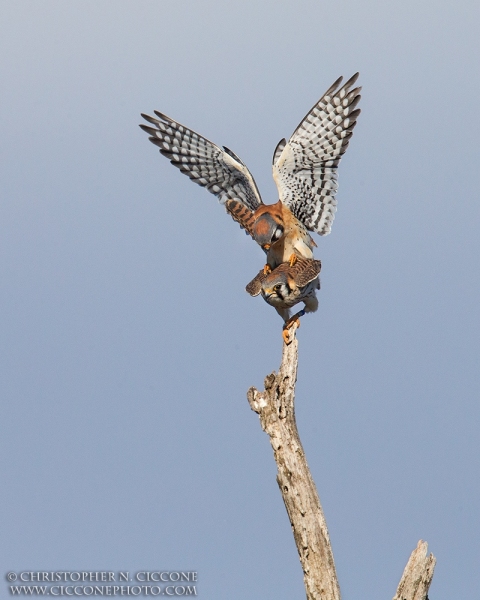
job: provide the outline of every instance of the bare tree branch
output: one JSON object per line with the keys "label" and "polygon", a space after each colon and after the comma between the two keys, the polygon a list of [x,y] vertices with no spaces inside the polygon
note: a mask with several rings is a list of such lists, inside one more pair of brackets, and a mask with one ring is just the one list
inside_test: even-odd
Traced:
{"label": "bare tree branch", "polygon": [[428,591],[433,577],[436,560],[433,554],[427,555],[428,544],[420,539],[416,548],[412,553],[407,564],[393,600],[428,600]]}
{"label": "bare tree branch", "polygon": [[259,415],[262,428],[269,435],[278,469],[277,480],[290,520],[304,575],[304,581],[308,600],[340,600],[340,593],[331,546],[326,523],[316,488],[309,469],[296,425],[294,407],[294,393],[297,374],[298,352],[298,343],[295,337],[295,324],[290,330],[291,343],[283,346],[282,362],[278,374],[272,373],[265,378],[265,391],[261,392],[251,387],[247,394],[251,408]]}
{"label": "bare tree branch", "polygon": [[[298,343],[295,336],[296,324],[289,330],[291,343],[283,345],[282,360],[278,374],[272,373],[265,378],[265,389],[262,393],[253,387],[248,390],[247,396],[251,409],[259,415],[262,428],[269,436],[278,470],[277,481],[286,507],[303,570],[307,600],[340,600],[340,591],[327,527],[317,491],[308,466],[296,425],[294,405],[294,398],[298,361]],[[393,600],[428,600],[428,591],[433,575],[436,559],[431,553],[427,558],[427,542],[419,541],[408,562]]]}

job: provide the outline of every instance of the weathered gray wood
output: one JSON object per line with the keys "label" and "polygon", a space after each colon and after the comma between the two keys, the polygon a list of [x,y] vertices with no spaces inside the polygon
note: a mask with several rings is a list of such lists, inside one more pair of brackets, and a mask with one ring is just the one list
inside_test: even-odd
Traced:
{"label": "weathered gray wood", "polygon": [[[340,600],[340,591],[327,527],[317,491],[308,466],[296,425],[294,405],[294,397],[298,360],[298,344],[295,334],[297,324],[289,330],[291,343],[283,345],[282,360],[278,374],[272,373],[265,378],[265,389],[262,393],[253,387],[248,390],[247,396],[251,409],[259,415],[262,428],[269,436],[277,466],[277,480],[290,520],[295,541],[303,570],[307,600]],[[433,576],[436,560],[432,553],[427,557],[427,543],[420,540],[410,557],[393,600],[428,600],[428,592]]]}
{"label": "weathered gray wood", "polygon": [[420,539],[416,548],[412,553],[407,564],[393,600],[428,600],[428,591],[433,577],[436,560],[433,554],[427,555],[428,544]]}
{"label": "weathered gray wood", "polygon": [[340,600],[340,593],[330,541],[326,523],[316,488],[309,469],[296,426],[294,406],[294,393],[297,374],[298,352],[298,343],[295,337],[296,324],[290,330],[291,343],[283,345],[282,361],[278,374],[272,373],[265,378],[265,391],[260,392],[253,387],[249,389],[247,396],[252,410],[259,414],[262,429],[269,435],[278,469],[277,480],[290,520],[304,575],[307,600]]}

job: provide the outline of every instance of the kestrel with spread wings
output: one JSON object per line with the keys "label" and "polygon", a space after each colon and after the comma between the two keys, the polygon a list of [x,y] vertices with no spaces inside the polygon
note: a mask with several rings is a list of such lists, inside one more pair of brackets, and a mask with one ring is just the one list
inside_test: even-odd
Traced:
{"label": "kestrel with spread wings", "polygon": [[335,82],[312,108],[298,126],[288,141],[281,140],[275,150],[273,158],[273,176],[277,186],[279,199],[277,203],[268,206],[263,203],[253,176],[240,158],[226,147],[221,148],[207,139],[156,110],[157,118],[141,114],[151,125],[140,125],[149,135],[150,141],[159,147],[161,153],[193,181],[215,194],[233,218],[253,237],[266,253],[265,274],[288,261],[292,267],[298,257],[312,259],[315,243],[309,232],[327,236],[330,232],[336,209],[337,171],[340,160],[347,148],[360,111],[357,107],[361,88],[353,88],[358,77],[358,72],[341,87],[342,76]]}

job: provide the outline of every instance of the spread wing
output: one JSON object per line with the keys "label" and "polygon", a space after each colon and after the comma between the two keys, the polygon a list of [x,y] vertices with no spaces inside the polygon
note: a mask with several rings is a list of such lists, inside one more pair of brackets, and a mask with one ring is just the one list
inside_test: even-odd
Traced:
{"label": "spread wing", "polygon": [[252,175],[241,159],[226,147],[222,149],[207,139],[159,112],[155,111],[157,118],[142,114],[143,118],[150,123],[153,127],[143,124],[139,126],[150,135],[149,140],[159,147],[161,153],[169,159],[172,164],[178,168],[194,182],[206,188],[217,197],[223,205],[228,199],[236,198],[249,209],[253,211],[263,204],[257,187]]}
{"label": "spread wing", "polygon": [[282,139],[275,151],[273,161],[273,176],[279,192],[279,198],[308,229],[323,235],[329,234],[336,209],[337,170],[341,157],[347,149],[360,110],[354,110],[360,99],[360,88],[352,88],[358,77],[358,72],[341,87],[342,76],[332,85],[301,122],[288,142]]}

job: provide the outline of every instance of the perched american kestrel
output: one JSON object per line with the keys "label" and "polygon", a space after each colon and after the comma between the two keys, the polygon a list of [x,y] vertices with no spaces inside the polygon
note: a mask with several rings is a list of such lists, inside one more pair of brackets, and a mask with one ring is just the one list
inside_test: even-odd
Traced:
{"label": "perched american kestrel", "polygon": [[152,126],[140,125],[149,134],[149,138],[172,163],[195,182],[216,195],[231,215],[261,246],[267,254],[265,274],[286,261],[293,265],[297,257],[313,258],[313,249],[316,245],[309,232],[327,235],[330,231],[336,209],[337,171],[340,160],[348,145],[360,111],[356,107],[360,99],[360,88],[352,88],[358,77],[358,72],[341,87],[342,76],[332,85],[301,122],[288,141],[281,140],[275,150],[273,158],[273,176],[278,189],[279,201],[272,205],[264,205],[254,179],[242,160],[226,147],[222,149],[202,136],[156,111],[157,118],[141,114]]}
{"label": "perched american kestrel", "polygon": [[[321,268],[320,260],[298,258],[292,267],[289,262],[283,263],[267,274],[262,269],[258,274],[246,287],[246,291],[253,296],[261,294],[265,301],[274,307],[285,322],[283,336],[287,344],[289,340],[288,329],[295,320],[300,325],[299,318],[307,313],[316,311],[318,307],[318,301],[316,297],[316,290],[320,289],[319,275]],[[304,302],[304,308],[290,318],[290,309],[300,302]]]}

